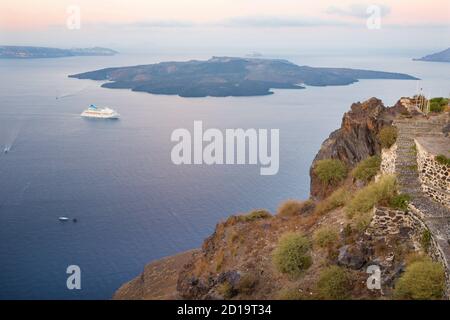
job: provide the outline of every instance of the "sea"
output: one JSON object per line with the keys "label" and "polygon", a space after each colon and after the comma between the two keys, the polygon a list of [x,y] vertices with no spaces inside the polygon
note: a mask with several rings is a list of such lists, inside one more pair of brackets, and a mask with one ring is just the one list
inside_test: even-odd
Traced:
{"label": "sea", "polygon": [[[309,167],[322,142],[332,131],[340,127],[342,117],[352,103],[374,97],[381,98],[386,106],[392,106],[400,97],[413,95],[421,90],[428,97],[450,95],[450,63],[414,62],[410,57],[397,54],[392,56],[304,55],[292,53],[270,57],[289,60],[300,65],[360,68],[411,74],[422,80],[363,80],[348,86],[308,87],[303,90],[274,90],[274,95],[255,97],[193,98],[133,92],[127,89],[103,89],[100,81],[69,79],[68,75],[107,67],[145,64],[171,60],[208,59],[206,54],[193,54],[184,57],[177,54],[121,54],[109,57],[81,57],[23,60],[0,60],[0,151],[9,148],[9,153],[0,152],[0,299],[110,299],[116,289],[139,274],[146,264],[156,259],[201,246],[203,239],[212,233],[217,223],[231,215],[262,208],[275,212],[280,203],[288,199],[307,199],[309,194]],[[195,120],[202,120],[204,128],[280,129],[280,167],[277,175],[262,176],[258,165],[174,165],[170,156],[174,143],[169,139],[176,128],[192,129]],[[81,118],[79,114],[91,104],[110,107],[121,113],[121,119],[114,121],[95,121]],[[67,289],[67,268],[72,265],[80,266],[81,274],[81,289]],[[61,216],[70,218],[67,222],[58,221]]]}

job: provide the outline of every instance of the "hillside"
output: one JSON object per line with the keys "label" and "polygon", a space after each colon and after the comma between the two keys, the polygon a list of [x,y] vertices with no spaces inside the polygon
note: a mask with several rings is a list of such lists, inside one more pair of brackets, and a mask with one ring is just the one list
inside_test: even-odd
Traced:
{"label": "hillside", "polygon": [[438,62],[450,62],[450,48],[448,48],[444,50],[433,54],[427,55],[421,58],[415,59],[413,60],[417,61],[421,61]]}
{"label": "hillside", "polygon": [[154,64],[115,68],[109,68],[77,74],[68,76],[79,79],[108,80],[101,86],[107,88],[123,88],[156,94],[177,95],[184,97],[198,97],[213,96],[217,97],[232,96],[255,96],[272,94],[271,89],[304,89],[304,85],[315,86],[349,85],[361,79],[390,79],[413,80],[417,78],[406,74],[342,68],[318,68],[306,66],[299,66],[286,60],[224,57],[214,57],[206,61],[164,62]]}
{"label": "hillside", "polygon": [[117,52],[113,50],[106,48],[97,47],[89,48],[80,48],[64,49],[44,47],[24,46],[0,46],[0,59],[25,59],[48,58],[57,58],[75,56],[108,56],[117,54]]}
{"label": "hillside", "polygon": [[[450,139],[442,133],[449,124],[448,112],[426,116],[408,112],[408,98],[403,98],[394,107],[385,107],[379,99],[372,98],[367,101],[353,104],[350,111],[344,115],[341,127],[325,140],[311,166],[311,198],[305,201],[289,200],[281,204],[276,213],[258,209],[245,215],[233,216],[217,224],[214,233],[206,239],[200,249],[181,255],[159,260],[148,265],[140,276],[120,288],[114,295],[115,299],[361,299],[444,299],[449,291],[447,274],[450,260],[450,183],[448,179],[450,168],[442,159],[448,159],[448,147]],[[377,267],[381,272],[381,290],[367,288],[368,266]]]}

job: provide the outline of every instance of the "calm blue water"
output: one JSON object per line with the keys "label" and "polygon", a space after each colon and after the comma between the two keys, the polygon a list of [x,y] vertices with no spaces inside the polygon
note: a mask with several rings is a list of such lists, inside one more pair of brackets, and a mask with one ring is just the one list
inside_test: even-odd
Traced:
{"label": "calm blue water", "polygon": [[[183,57],[168,56],[164,57],[119,55],[115,57],[83,57],[24,61],[14,60],[0,61],[0,146],[11,145],[11,152],[0,156],[0,298],[21,299],[44,298],[79,299],[110,298],[115,289],[141,272],[145,264],[152,260],[199,246],[204,238],[212,232],[216,223],[229,215],[257,208],[275,209],[282,200],[290,198],[306,198],[309,192],[309,166],[323,139],[340,125],[341,118],[352,102],[377,96],[390,106],[401,96],[415,94],[416,81],[374,80],[343,87],[311,88],[304,90],[277,90],[273,96],[244,98],[203,98],[189,99],[172,96],[160,96],[121,90],[102,89],[95,81],[68,79],[68,74],[112,66],[119,66],[207,56]],[[192,128],[194,120],[202,120],[205,127],[228,128],[280,128],[280,170],[277,176],[260,176],[258,166],[174,166],[170,160],[170,133],[177,128]],[[406,58],[375,58],[293,56],[285,55],[293,62],[318,66],[342,66],[404,72],[420,77],[426,94],[447,96],[450,92],[450,64],[413,62]],[[122,114],[120,121],[91,121],[79,118],[79,113],[91,103],[113,107]],[[82,291],[66,290],[66,267],[72,264],[80,265],[82,272]],[[77,217],[78,223],[60,223],[58,216]]]}

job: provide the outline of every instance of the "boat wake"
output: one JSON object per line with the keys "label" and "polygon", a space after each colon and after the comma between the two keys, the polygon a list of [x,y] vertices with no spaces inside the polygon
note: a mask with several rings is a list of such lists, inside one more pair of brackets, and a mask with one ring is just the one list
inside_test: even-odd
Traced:
{"label": "boat wake", "polygon": [[56,100],[64,99],[65,98],[74,97],[78,95],[90,87],[88,86],[86,86],[76,91],[68,93],[62,94],[58,94],[58,90],[56,96]]}

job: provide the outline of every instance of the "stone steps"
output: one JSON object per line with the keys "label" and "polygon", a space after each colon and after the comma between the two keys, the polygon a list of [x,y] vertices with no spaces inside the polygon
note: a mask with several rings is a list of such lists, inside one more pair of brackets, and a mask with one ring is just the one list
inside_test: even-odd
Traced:
{"label": "stone steps", "polygon": [[448,117],[442,117],[429,120],[421,120],[417,121],[411,120],[398,120],[394,121],[394,125],[398,128],[398,137],[396,143],[397,147],[395,165],[400,192],[410,194],[411,198],[409,206],[418,211],[423,215],[422,219],[438,243],[443,253],[447,268],[450,266],[450,210],[444,206],[428,197],[422,192],[422,188],[417,167],[417,157],[414,151],[415,144],[414,140],[416,136],[420,136],[433,137],[442,135],[441,129],[448,121]]}

